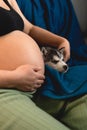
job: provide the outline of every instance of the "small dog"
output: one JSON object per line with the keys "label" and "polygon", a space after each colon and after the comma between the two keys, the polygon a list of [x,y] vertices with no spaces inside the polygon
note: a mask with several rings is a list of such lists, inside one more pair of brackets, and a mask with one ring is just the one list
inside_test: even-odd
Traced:
{"label": "small dog", "polygon": [[64,53],[64,48],[58,49],[60,50],[50,47],[46,46],[48,47],[41,47],[41,51],[44,59],[45,64],[46,64],[54,68],[55,69],[56,69],[60,72],[67,72],[68,68],[68,65],[64,62],[64,58],[63,51]]}

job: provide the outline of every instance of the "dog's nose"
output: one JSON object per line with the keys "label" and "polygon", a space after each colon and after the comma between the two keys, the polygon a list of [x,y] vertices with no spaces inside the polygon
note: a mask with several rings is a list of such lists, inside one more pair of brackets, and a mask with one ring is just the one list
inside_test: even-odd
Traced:
{"label": "dog's nose", "polygon": [[63,67],[66,72],[68,70],[68,66],[66,65],[63,66]]}

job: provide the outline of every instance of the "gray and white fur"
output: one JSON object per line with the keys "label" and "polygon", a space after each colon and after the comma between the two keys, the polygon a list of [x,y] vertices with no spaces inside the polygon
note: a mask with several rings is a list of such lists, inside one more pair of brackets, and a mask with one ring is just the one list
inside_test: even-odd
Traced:
{"label": "gray and white fur", "polygon": [[68,66],[64,61],[64,57],[63,52],[64,54],[64,48],[58,49],[60,50],[50,47],[46,46],[48,47],[42,47],[41,49],[45,64],[46,64],[54,68],[55,69],[56,69],[60,72],[66,72],[68,70]]}

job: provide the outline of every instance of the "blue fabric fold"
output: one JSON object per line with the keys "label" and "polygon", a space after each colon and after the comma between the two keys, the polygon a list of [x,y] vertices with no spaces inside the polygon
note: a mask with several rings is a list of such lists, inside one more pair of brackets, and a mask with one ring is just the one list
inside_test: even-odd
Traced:
{"label": "blue fabric fold", "polygon": [[70,43],[71,49],[71,57],[69,61],[66,63],[68,63],[70,67],[67,73],[60,73],[56,70],[48,66],[46,66],[46,73],[45,71],[46,78],[45,82],[43,86],[39,91],[40,94],[53,98],[59,99],[68,98],[75,96],[77,96],[82,95],[87,93],[87,46],[84,41],[83,38],[78,21],[75,14],[71,1],[72,0],[17,0],[19,6],[25,16],[30,22],[34,24],[50,31],[56,34],[64,37],[68,39]]}
{"label": "blue fabric fold", "polygon": [[70,98],[75,96],[79,96],[87,93],[87,65],[80,65],[78,66],[74,66],[70,67],[70,69],[66,72],[68,73],[60,73],[54,69],[48,66],[46,66],[46,74],[45,72],[46,77],[45,82],[41,88],[40,87],[39,94],[47,96],[51,98],[60,99]]}

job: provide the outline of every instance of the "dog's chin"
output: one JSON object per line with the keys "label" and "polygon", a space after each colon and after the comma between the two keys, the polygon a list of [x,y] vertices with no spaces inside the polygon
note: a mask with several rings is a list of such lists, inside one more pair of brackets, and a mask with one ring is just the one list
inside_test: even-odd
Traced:
{"label": "dog's chin", "polygon": [[61,67],[52,67],[62,73],[66,73],[68,70],[69,69],[66,70],[62,68],[64,67],[59,68]]}
{"label": "dog's chin", "polygon": [[65,68],[64,70],[63,66],[53,64],[52,62],[47,62],[46,64],[51,67],[57,70],[59,71],[57,72],[66,73],[68,70],[68,65],[66,70]]}

